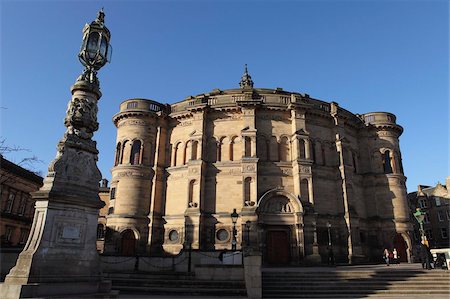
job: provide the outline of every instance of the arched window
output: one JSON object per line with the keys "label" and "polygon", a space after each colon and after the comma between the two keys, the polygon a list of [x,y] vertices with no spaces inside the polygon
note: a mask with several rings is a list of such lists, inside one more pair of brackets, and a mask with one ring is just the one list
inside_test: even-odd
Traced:
{"label": "arched window", "polygon": [[174,148],[173,157],[173,161],[172,166],[177,166],[178,157],[180,145],[180,143],[177,143]]}
{"label": "arched window", "polygon": [[187,141],[185,145],[184,151],[183,162],[184,165],[191,159],[192,151],[191,141]]}
{"label": "arched window", "polygon": [[252,179],[250,177],[246,177],[244,181],[244,205],[248,206],[249,204],[250,206],[251,198],[251,183]]}
{"label": "arched window", "polygon": [[290,146],[288,138],[284,136],[280,139],[279,150],[279,157],[280,161],[290,161]]}
{"label": "arched window", "polygon": [[123,164],[124,162],[126,163],[129,161],[123,161],[123,157],[124,157],[126,153],[124,152],[127,150],[128,140],[127,140],[123,142],[122,147],[121,153],[120,160],[119,164]]}
{"label": "arched window", "polygon": [[236,140],[232,139],[229,145],[229,160],[232,161],[234,160],[234,155],[235,145],[235,141]]}
{"label": "arched window", "polygon": [[178,142],[176,146],[176,155],[175,159],[176,161],[176,165],[174,166],[178,166],[183,165],[184,161],[184,152],[182,146],[183,146],[181,142]]}
{"label": "arched window", "polygon": [[304,139],[300,139],[299,142],[299,149],[300,159],[306,159],[305,142],[305,140]]}
{"label": "arched window", "polygon": [[307,179],[302,179],[300,183],[300,191],[301,199],[306,202],[309,202],[309,183]]}
{"label": "arched window", "polygon": [[383,155],[383,165],[384,173],[388,174],[393,172],[392,169],[391,161],[390,152],[389,150],[386,150]]}
{"label": "arched window", "polygon": [[121,142],[118,142],[116,147],[115,160],[115,164],[113,165],[117,166],[120,162],[121,151],[122,147],[121,146]]}
{"label": "arched window", "polygon": [[142,144],[140,140],[134,140],[132,146],[131,150],[130,161],[131,165],[136,165],[141,164],[141,146]]}

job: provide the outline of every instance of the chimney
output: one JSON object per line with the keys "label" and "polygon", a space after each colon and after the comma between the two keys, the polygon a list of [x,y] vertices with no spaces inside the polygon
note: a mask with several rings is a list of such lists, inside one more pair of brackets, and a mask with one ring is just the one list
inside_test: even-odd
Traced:
{"label": "chimney", "polygon": [[108,180],[105,178],[104,177],[101,181],[100,187],[103,188],[107,188],[108,186]]}

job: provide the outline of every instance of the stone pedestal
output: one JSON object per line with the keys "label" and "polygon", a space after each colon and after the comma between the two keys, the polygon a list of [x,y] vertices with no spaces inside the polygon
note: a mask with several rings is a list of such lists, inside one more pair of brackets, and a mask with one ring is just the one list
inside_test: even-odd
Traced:
{"label": "stone pedestal", "polygon": [[56,158],[49,164],[49,171],[42,188],[33,194],[36,204],[35,214],[29,238],[14,267],[7,276],[1,287],[0,297],[4,299],[66,295],[84,295],[108,292],[111,284],[102,280],[99,258],[96,248],[96,234],[98,211],[104,204],[100,199],[98,193],[101,174],[96,165],[98,153],[95,142],[91,138],[98,128],[97,117],[97,102],[101,95],[96,81],[93,83],[81,77],[72,87],[72,96],[64,122],[67,130],[59,144]]}
{"label": "stone pedestal", "polygon": [[247,293],[247,298],[257,299],[262,298],[262,272],[261,268],[262,264],[261,254],[257,252],[250,252],[244,256],[244,275]]}

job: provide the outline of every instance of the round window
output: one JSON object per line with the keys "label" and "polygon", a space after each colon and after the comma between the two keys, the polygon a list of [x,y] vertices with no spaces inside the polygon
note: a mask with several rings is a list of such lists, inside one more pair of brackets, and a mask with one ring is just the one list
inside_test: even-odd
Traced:
{"label": "round window", "polygon": [[175,230],[171,230],[173,231],[170,231],[168,236],[170,241],[172,242],[176,242],[179,238],[179,235],[177,231]]}
{"label": "round window", "polygon": [[216,238],[220,241],[226,241],[228,239],[229,235],[228,231],[224,229],[219,229],[216,234]]}

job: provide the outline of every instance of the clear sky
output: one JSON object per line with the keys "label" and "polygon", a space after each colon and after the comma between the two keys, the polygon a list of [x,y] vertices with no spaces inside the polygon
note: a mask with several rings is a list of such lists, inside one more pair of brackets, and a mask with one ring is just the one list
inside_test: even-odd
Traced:
{"label": "clear sky", "polygon": [[100,152],[98,165],[104,177],[110,179],[110,169],[113,164],[116,130],[111,120],[123,100],[135,97],[147,98],[168,104],[217,88],[223,89],[236,88],[243,72],[243,65],[247,63],[256,87],[272,88],[281,87],[285,90],[306,93],[321,100],[338,102],[340,106],[354,113],[388,111],[397,115],[397,122],[405,128],[400,140],[408,192],[415,191],[418,184],[433,185],[449,176],[449,2],[444,0],[403,1],[184,1],[11,1],[1,1],[1,116],[0,135],[8,144],[26,148],[31,151],[8,154],[7,158],[16,162],[27,156],[35,155],[45,162],[34,167],[46,173],[47,165],[56,155],[56,145],[65,131],[63,120],[70,95],[70,87],[83,69],[77,58],[84,24],[95,19],[98,10],[104,6],[106,26],[112,31],[113,61],[98,72],[103,94],[99,104],[99,131],[94,135]]}

